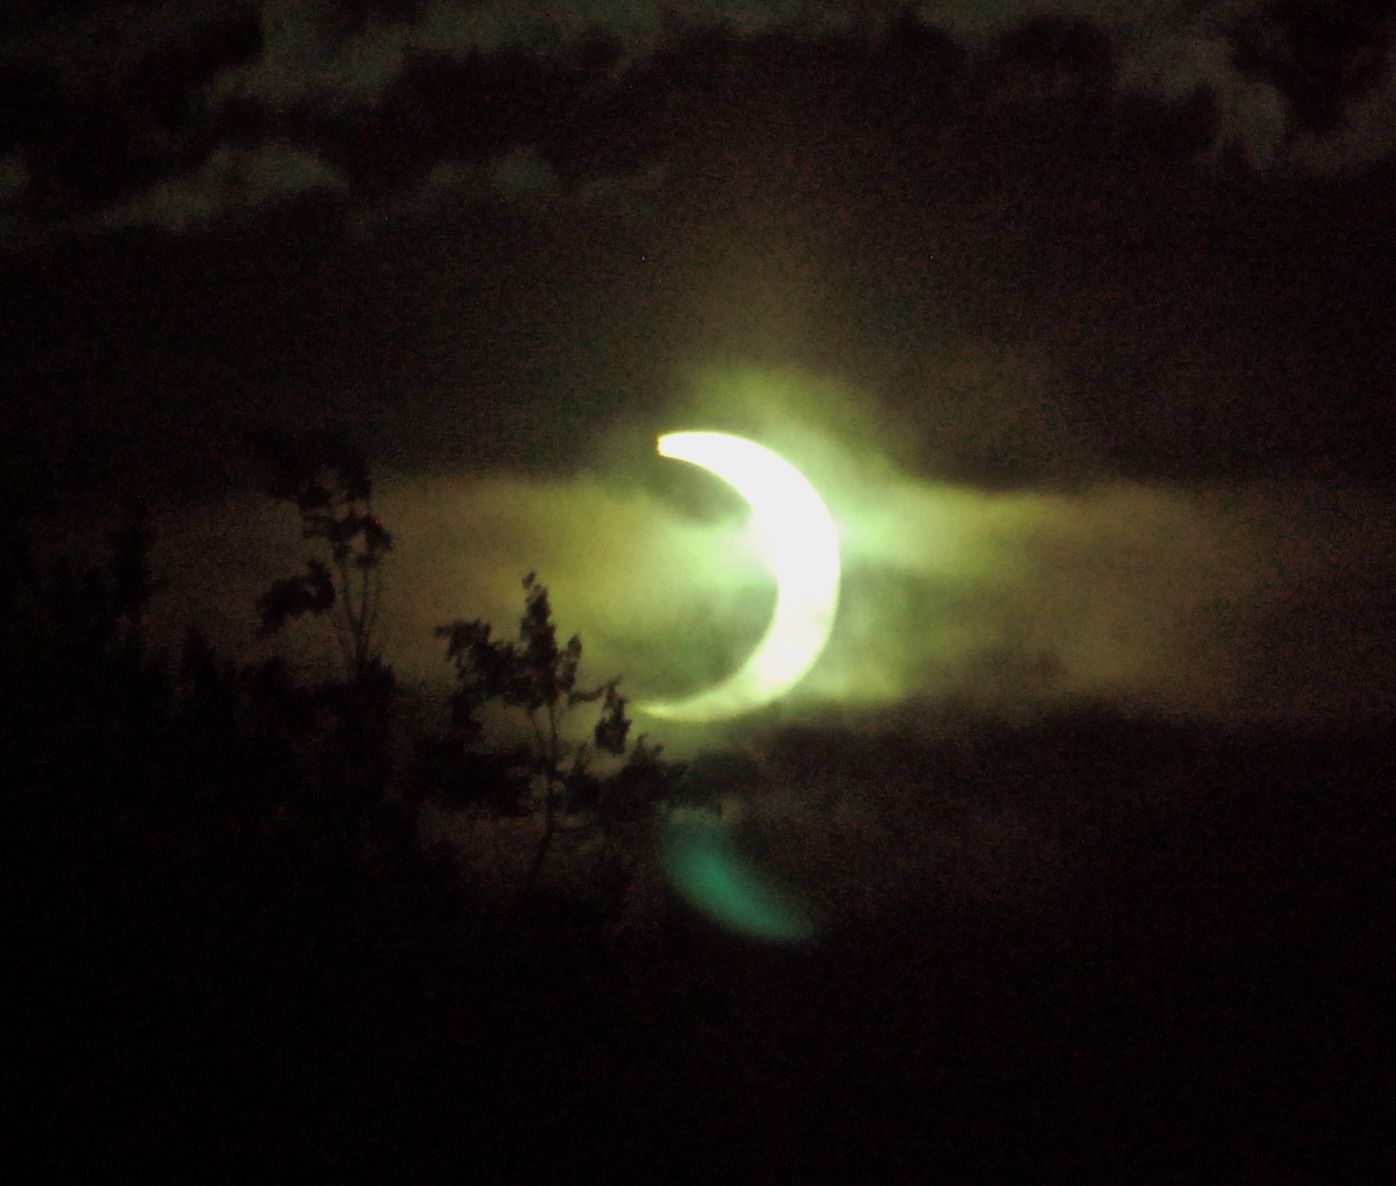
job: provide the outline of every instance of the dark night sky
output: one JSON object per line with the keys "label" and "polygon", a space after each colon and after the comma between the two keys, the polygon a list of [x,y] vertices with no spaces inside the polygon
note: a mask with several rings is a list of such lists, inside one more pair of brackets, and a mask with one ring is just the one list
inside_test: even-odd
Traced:
{"label": "dark night sky", "polygon": [[[300,2],[75,5],[12,3],[0,23],[0,331],[7,483],[28,502],[71,509],[131,488],[194,516],[246,482],[233,442],[247,417],[349,424],[397,493],[403,569],[428,562],[442,502],[458,496],[486,523],[614,509],[636,471],[652,494],[651,434],[691,418],[787,444],[830,442],[832,480],[906,516],[864,531],[850,495],[846,645],[875,679],[832,646],[825,697],[878,701],[976,685],[1007,653],[1055,687],[1231,713],[1278,700],[1304,714],[1344,687],[1351,703],[1389,706],[1392,405],[1396,98],[1391,1],[956,0],[918,5],[734,1],[702,6],[611,0],[575,4]],[[608,657],[640,662],[600,604],[641,550],[602,533],[594,550],[615,559],[605,574],[521,525],[513,548],[476,539],[508,590],[523,567],[549,567]],[[957,497],[979,554],[1011,556],[1015,576],[949,592],[925,556],[922,501]],[[959,625],[953,661],[928,643],[900,667],[870,641],[885,624],[858,596],[874,586],[905,627],[928,579],[940,616],[918,632]],[[1095,655],[1102,632],[1133,630],[1117,669]],[[437,601],[401,616],[413,629],[461,611]],[[1232,547],[1235,572],[1194,559],[1199,549]],[[1086,590],[1135,606],[1117,622]],[[449,587],[440,565],[413,586]]]}

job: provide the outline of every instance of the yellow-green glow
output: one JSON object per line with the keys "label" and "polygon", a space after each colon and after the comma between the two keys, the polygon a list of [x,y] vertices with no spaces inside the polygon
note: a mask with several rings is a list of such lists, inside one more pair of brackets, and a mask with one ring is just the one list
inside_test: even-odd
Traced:
{"label": "yellow-green glow", "polygon": [[839,543],[834,521],[818,493],[795,467],[770,450],[742,438],[717,432],[681,432],[660,436],[657,449],[662,457],[687,461],[716,475],[741,495],[751,508],[751,525],[777,585],[776,606],[766,634],[743,666],[723,682],[683,700],[638,705],[650,715],[676,720],[703,721],[733,717],[773,701],[793,687],[812,667],[828,642],[837,609],[840,578]]}

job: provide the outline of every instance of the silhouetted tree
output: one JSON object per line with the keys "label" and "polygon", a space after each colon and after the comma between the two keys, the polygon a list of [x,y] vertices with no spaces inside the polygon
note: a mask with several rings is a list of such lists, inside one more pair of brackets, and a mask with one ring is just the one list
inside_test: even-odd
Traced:
{"label": "silhouetted tree", "polygon": [[377,630],[382,588],[382,562],[392,547],[392,537],[373,511],[373,483],[364,457],[336,431],[292,432],[265,426],[247,432],[244,437],[265,466],[262,489],[270,498],[293,505],[301,518],[302,539],[318,544],[322,554],[307,558],[305,573],[275,580],[258,601],[258,638],[274,637],[291,618],[331,613],[347,678],[321,686],[318,697],[335,722],[334,743],[325,749],[317,783],[327,820],[356,833],[367,825],[400,833],[405,825],[397,805],[388,804],[388,790],[392,774],[391,725],[394,674],[381,657]]}
{"label": "silhouetted tree", "polygon": [[[491,640],[491,626],[479,620],[437,627],[436,635],[447,640],[447,658],[456,665],[457,687],[453,697],[453,715],[459,727],[473,720],[478,709],[492,699],[523,712],[531,740],[531,774],[541,800],[543,823],[541,838],[520,894],[526,895],[536,883],[553,841],[559,812],[597,799],[599,783],[586,767],[591,747],[615,755],[624,754],[630,721],[625,714],[626,699],[617,692],[620,676],[586,692],[576,687],[583,644],[576,634],[559,647],[547,590],[531,572],[524,577],[525,605],[517,643]],[[563,735],[564,718],[577,704],[601,703],[601,713],[589,742],[568,742]]]}
{"label": "silhouetted tree", "polygon": [[275,636],[289,619],[338,609],[335,619],[336,634],[350,679],[357,682],[381,680],[383,671],[376,634],[381,595],[382,561],[392,547],[392,537],[373,512],[372,480],[362,455],[335,432],[289,433],[266,427],[247,433],[248,442],[270,468],[262,487],[271,498],[295,505],[301,519],[303,539],[324,543],[329,558],[308,557],[306,573],[276,580],[258,601],[259,637]]}

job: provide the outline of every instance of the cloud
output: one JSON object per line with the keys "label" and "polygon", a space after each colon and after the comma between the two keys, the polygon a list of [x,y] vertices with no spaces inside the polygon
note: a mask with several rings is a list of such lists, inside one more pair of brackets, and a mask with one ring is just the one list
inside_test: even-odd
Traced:
{"label": "cloud", "polygon": [[346,31],[334,17],[333,7],[316,0],[263,0],[260,15],[262,51],[250,61],[223,69],[208,84],[206,94],[215,103],[232,99],[251,99],[278,105],[311,99],[328,104],[355,105],[374,102],[399,72],[408,47],[432,48],[427,27],[371,17],[359,30]]}
{"label": "cloud", "polygon": [[446,206],[458,207],[463,203],[505,202],[528,206],[562,202],[581,212],[604,212],[642,222],[654,216],[647,201],[664,182],[668,170],[662,162],[634,172],[602,175],[582,181],[570,190],[565,188],[553,165],[534,146],[520,146],[488,160],[447,159],[437,162],[417,184],[406,186],[351,216],[355,232],[369,236],[384,226],[400,221],[437,217]]}
{"label": "cloud", "polygon": [[[1396,69],[1388,61],[1381,83],[1365,95],[1347,104],[1337,128],[1324,133],[1305,131],[1296,136],[1290,147],[1290,158],[1295,164],[1317,173],[1331,173],[1355,171],[1391,155],[1396,149]],[[1390,38],[1396,42],[1396,32]]]}
{"label": "cloud", "polygon": [[[1381,529],[1391,516],[1390,498],[1311,485],[1193,485],[1111,480],[1072,490],[1029,488],[995,492],[905,472],[877,452],[805,427],[779,442],[825,495],[840,529],[845,575],[839,622],[824,658],[786,706],[790,715],[931,713],[949,704],[1026,717],[1083,700],[1107,702],[1127,711],[1230,721],[1342,719],[1380,706],[1396,668],[1388,590],[1396,567],[1396,548]],[[643,698],[716,679],[738,666],[765,628],[773,596],[764,566],[744,529],[740,506],[697,511],[689,491],[654,485],[672,463],[654,461],[627,474],[590,471],[571,479],[394,477],[383,485],[383,515],[399,524],[400,653],[416,679],[440,672],[429,629],[444,616],[485,617],[507,632],[518,617],[520,575],[535,567],[552,589],[561,629],[582,632],[592,677],[624,673],[632,693]]]}
{"label": "cloud", "polygon": [[413,55],[452,55],[524,47],[535,50],[565,49],[598,34],[616,39],[631,52],[646,53],[676,31],[688,27],[721,25],[747,36],[783,26],[810,30],[846,27],[853,18],[828,5],[800,0],[716,0],[700,5],[649,0],[567,0],[551,3],[488,0],[470,5],[434,0],[415,6],[407,19],[392,11],[371,17],[347,32],[322,0],[263,0],[262,15],[263,49],[255,60],[223,70],[211,83],[207,94],[216,102],[242,97],[281,106],[308,100],[347,106],[377,103]]}
{"label": "cloud", "polygon": [[1125,87],[1173,100],[1184,99],[1201,89],[1212,95],[1217,108],[1218,126],[1214,152],[1237,148],[1252,167],[1264,170],[1280,161],[1289,132],[1290,120],[1285,100],[1275,83],[1241,73],[1235,65],[1233,43],[1224,29],[1209,24],[1174,27],[1126,26],[1121,31],[1121,82]]}
{"label": "cloud", "polygon": [[1079,21],[1106,34],[1116,56],[1117,82],[1124,89],[1178,102],[1202,88],[1214,95],[1219,115],[1216,152],[1235,146],[1253,167],[1264,168],[1276,162],[1289,123],[1284,101],[1274,84],[1242,73],[1234,63],[1234,30],[1243,20],[1266,7],[1263,0],[1220,0],[1212,4],[1185,6],[1166,0],[932,0],[919,6],[921,19],[981,48],[1035,20]]}
{"label": "cloud", "polygon": [[[902,727],[933,730],[937,719],[967,709],[1024,719],[1087,700],[1149,715],[1228,721],[1331,722],[1389,709],[1396,664],[1390,588],[1396,569],[1389,496],[1301,485],[1195,486],[1116,481],[1070,492],[1024,489],[999,493],[921,478],[831,443],[826,450],[793,453],[828,500],[841,532],[845,574],[840,614],[829,649],[780,712],[785,720],[897,721]],[[566,479],[380,474],[378,512],[397,540],[385,577],[385,651],[406,683],[444,688],[450,671],[432,628],[455,619],[482,618],[512,637],[522,608],[521,577],[532,569],[550,587],[559,631],[584,638],[584,679],[598,681],[620,673],[633,697],[665,695],[719,677],[739,665],[764,628],[774,594],[739,511],[705,512],[653,481],[638,461],[632,474],[590,472]],[[158,512],[156,569],[175,583],[159,625],[172,647],[187,621],[200,622],[226,650],[252,658],[252,604],[271,579],[302,566],[304,551],[294,514],[246,495],[203,506],[169,506]],[[326,622],[302,622],[275,645],[303,663],[334,661]],[[648,723],[676,753],[712,737],[714,731]],[[58,547],[72,534],[53,527],[43,537]],[[741,722],[721,729],[725,741],[742,735]]]}
{"label": "cloud", "polygon": [[[632,61],[696,28],[722,26],[743,37],[784,29],[809,34],[850,30],[874,39],[883,29],[889,13],[881,7],[838,6],[794,0],[732,0],[699,6],[651,0],[573,0],[569,3],[519,3],[515,0],[490,0],[466,7],[438,0],[421,5],[407,19],[393,12],[371,17],[350,30],[328,17],[325,5],[307,0],[267,0],[262,9],[263,48],[255,59],[222,70],[208,87],[215,104],[231,98],[253,99],[277,106],[304,102],[351,107],[379,103],[414,54],[456,56],[522,46],[537,51],[564,50],[598,34],[612,38]],[[1167,0],[938,0],[920,5],[919,18],[979,50],[992,51],[995,39],[1038,21],[1073,21],[1105,32],[1116,55],[1120,86],[1173,101],[1186,100],[1201,87],[1214,96],[1219,116],[1216,153],[1233,147],[1258,169],[1291,163],[1313,168],[1337,168],[1353,160],[1366,161],[1391,149],[1390,98],[1355,97],[1349,107],[1349,129],[1332,139],[1307,132],[1291,157],[1287,147],[1294,133],[1292,108],[1275,77],[1238,65],[1238,38],[1259,36],[1276,21],[1266,0],[1228,0],[1186,6]],[[1389,33],[1379,52],[1389,51]]]}
{"label": "cloud", "polygon": [[558,178],[552,166],[531,147],[521,147],[510,152],[495,162],[490,169],[490,178],[493,188],[503,196],[528,201],[537,201],[547,196],[557,187]]}
{"label": "cloud", "polygon": [[1109,484],[1070,494],[1027,490],[994,493],[907,480],[878,488],[850,512],[845,544],[850,570],[850,590],[841,644],[819,676],[826,696],[849,703],[888,704],[906,697],[965,701],[998,711],[1029,712],[1072,697],[1098,698],[1171,712],[1224,713],[1236,703],[1237,656],[1224,643],[1238,625],[1229,618],[1275,578],[1258,564],[1249,540],[1196,493],[1135,483]]}
{"label": "cloud", "polygon": [[552,165],[532,146],[521,146],[491,159],[473,160],[450,158],[436,162],[420,180],[367,204],[350,215],[350,227],[358,236],[370,238],[388,225],[440,217],[447,208],[458,210],[462,205],[500,202],[537,207],[560,195],[560,181]]}
{"label": "cloud", "polygon": [[[1037,18],[1076,20],[1108,33],[1116,55],[1120,87],[1179,102],[1201,88],[1213,96],[1219,116],[1214,154],[1235,148],[1256,169],[1297,167],[1321,173],[1358,167],[1388,154],[1396,146],[1391,53],[1396,27],[1389,5],[1374,5],[1365,17],[1360,6],[1277,6],[1269,0],[1219,0],[1198,4],[1180,4],[1172,0],[929,0],[918,9],[923,20],[980,46]],[[1342,113],[1338,129],[1320,132],[1304,126],[1296,111],[1299,101],[1333,103]],[[1352,65],[1384,62],[1375,72],[1382,82],[1365,93],[1343,90]],[[1287,45],[1283,58],[1294,77],[1245,53],[1248,46],[1269,42]],[[1336,54],[1346,57],[1333,77],[1292,67]],[[1286,25],[1301,13],[1301,24]]]}
{"label": "cloud", "polygon": [[233,215],[251,213],[313,191],[344,191],[349,187],[345,173],[309,151],[283,142],[270,142],[254,147],[225,146],[215,151],[205,162],[192,172],[164,179],[139,194],[98,214],[93,224],[105,230],[133,226],[150,226],[174,232],[184,232]]}
{"label": "cloud", "polygon": [[[381,161],[375,137],[414,136],[392,184],[427,166],[433,156],[499,152],[498,139],[485,146],[420,97],[393,91],[416,62],[523,49],[537,61],[555,54],[571,59],[565,85],[579,90],[580,132],[610,146],[627,143],[627,131],[606,122],[649,118],[609,100],[607,89],[628,86],[632,70],[661,47],[681,53],[686,36],[719,25],[741,39],[783,30],[809,37],[832,31],[864,36],[871,54],[896,5],[832,5],[811,0],[726,0],[702,5],[654,0],[573,0],[569,3],[431,0],[411,5],[388,0],[346,7],[319,0],[249,0],[232,6],[207,3],[105,6],[79,19],[42,18],[0,42],[0,57],[13,81],[3,98],[22,107],[18,144],[52,198],[45,210],[101,203],[161,169],[181,167],[195,146],[228,138],[230,126],[276,127],[287,120],[306,122],[360,150],[359,160]],[[938,0],[918,7],[920,19],[966,46],[973,76],[1002,102],[1030,104],[1049,114],[1071,91],[1054,84],[1052,30],[1074,21],[1098,38],[1115,70],[1098,81],[1178,105],[1206,95],[1216,115],[1212,157],[1239,155],[1259,170],[1329,172],[1355,169],[1388,155],[1396,145],[1396,90],[1391,66],[1392,18],[1335,15],[1334,38],[1306,38],[1288,15],[1263,0],[1226,0],[1193,6],[1160,0]],[[182,196],[174,179],[108,211],[102,225],[198,226],[242,205],[222,200],[243,160],[268,160],[262,193],[245,190],[246,202],[314,187],[345,188],[345,176],[300,148],[222,149],[189,178],[200,191]],[[538,156],[505,157],[490,184],[517,197],[542,194],[554,186],[545,138],[557,118],[520,115],[502,144],[537,142]],[[592,163],[603,175],[576,181],[575,197],[644,217],[642,194],[652,180],[641,155]],[[592,75],[574,51],[598,35],[616,47]],[[1042,52],[1036,67],[1004,59],[1002,38],[1011,35]],[[636,140],[657,157],[665,152],[651,126]],[[541,67],[535,84],[544,91],[558,80]],[[582,153],[560,173],[572,184]],[[701,109],[670,114],[701,121]]]}
{"label": "cloud", "polygon": [[666,162],[656,162],[646,168],[624,173],[605,174],[586,180],[576,189],[575,200],[579,205],[608,211],[634,219],[647,220],[654,214],[650,198],[664,185],[669,173]]}
{"label": "cloud", "polygon": [[[591,36],[608,36],[630,62],[699,28],[721,26],[744,38],[781,29],[809,34],[852,31],[874,39],[883,31],[893,5],[831,5],[810,0],[726,0],[698,5],[661,0],[574,0],[548,3],[490,0],[468,5],[448,0],[357,5],[353,16],[323,0],[264,0],[237,5],[177,4],[104,6],[78,21],[51,20],[4,42],[5,57],[43,61],[64,79],[64,89],[117,91],[161,54],[200,74],[203,98],[215,109],[235,99],[279,107],[313,105],[320,111],[377,106],[415,56],[456,56],[518,47],[540,52],[569,50]],[[1172,0],[929,0],[916,10],[921,20],[980,50],[991,50],[996,39],[1038,21],[1073,21],[1104,32],[1116,53],[1120,85],[1174,100],[1186,99],[1200,86],[1214,94],[1221,117],[1218,148],[1234,144],[1256,165],[1284,163],[1294,114],[1274,75],[1238,65],[1240,43],[1291,38],[1291,55],[1334,53],[1278,26],[1283,19],[1266,0],[1222,0],[1183,6]],[[1345,95],[1345,127],[1331,137],[1308,131],[1298,135],[1293,162],[1310,167],[1338,167],[1387,153],[1396,137],[1389,119],[1391,18],[1346,18],[1344,49],[1373,62],[1385,61],[1386,80],[1372,93]],[[213,44],[240,47],[220,66]]]}

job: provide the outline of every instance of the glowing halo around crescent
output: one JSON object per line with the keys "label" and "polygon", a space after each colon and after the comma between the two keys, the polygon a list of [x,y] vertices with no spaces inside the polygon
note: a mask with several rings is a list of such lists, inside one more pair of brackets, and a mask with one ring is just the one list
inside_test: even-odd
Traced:
{"label": "glowing halo around crescent", "polygon": [[764,637],[743,666],[720,684],[681,700],[636,705],[652,716],[683,721],[705,721],[733,717],[770,703],[796,685],[814,665],[830,637],[837,609],[840,579],[840,552],[836,527],[821,497],[798,469],[767,448],[737,436],[714,432],[677,432],[658,438],[658,452],[663,457],[686,461],[708,471],[731,486],[751,507],[751,526],[771,567],[777,589],[776,607]]}

